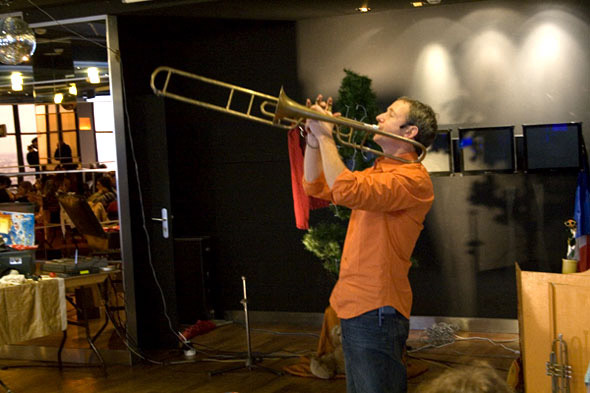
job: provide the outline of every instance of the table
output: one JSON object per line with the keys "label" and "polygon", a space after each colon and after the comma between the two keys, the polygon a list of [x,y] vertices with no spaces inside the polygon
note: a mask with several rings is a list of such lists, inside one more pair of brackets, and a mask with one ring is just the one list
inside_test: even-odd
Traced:
{"label": "table", "polygon": [[16,343],[53,334],[67,329],[67,322],[65,290],[65,280],[61,278],[46,278],[38,281],[29,282],[25,284],[0,288],[0,338],[0,345]]}
{"label": "table", "polygon": [[[67,332],[67,320],[65,287],[64,278],[48,278],[35,281],[29,281],[20,285],[0,287],[0,345],[15,343],[49,335],[60,331]],[[8,393],[10,389],[0,380],[0,384]]]}
{"label": "table", "polygon": [[[95,353],[101,364],[103,371],[106,376],[106,365],[100,352],[94,343],[107,325],[109,320],[107,315],[105,315],[105,322],[95,335],[91,336],[89,325],[89,319],[87,314],[88,308],[86,302],[81,303],[76,301],[70,296],[64,293],[64,298],[78,311],[78,315],[83,318],[76,320],[67,319],[68,324],[84,327],[87,340],[91,349]],[[112,271],[72,276],[63,278],[65,289],[78,289],[93,285],[101,285],[109,278],[111,274],[115,274],[120,273],[120,270],[112,270]],[[67,329],[63,331],[63,335],[58,352],[58,363],[60,370],[63,367],[61,354],[67,338]],[[108,307],[108,291],[105,287],[103,293],[105,303],[105,307]]]}
{"label": "table", "polygon": [[70,289],[97,284],[101,284],[108,278],[110,274],[119,273],[121,270],[112,270],[112,271],[87,274],[77,275],[64,278],[65,289]]}

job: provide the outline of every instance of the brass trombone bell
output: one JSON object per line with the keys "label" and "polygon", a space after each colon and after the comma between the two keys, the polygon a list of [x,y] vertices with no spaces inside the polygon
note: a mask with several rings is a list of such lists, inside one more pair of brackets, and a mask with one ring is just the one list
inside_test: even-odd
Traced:
{"label": "brass trombone bell", "polygon": [[[417,163],[422,161],[426,154],[426,148],[420,143],[412,139],[406,138],[379,130],[378,126],[343,117],[337,117],[321,113],[298,103],[288,97],[282,87],[278,98],[273,96],[261,93],[245,88],[169,67],[161,66],[152,71],[150,85],[156,95],[174,99],[179,101],[244,118],[284,129],[292,129],[306,119],[310,119],[328,122],[336,125],[335,130],[336,137],[341,144],[355,149],[407,163]],[[187,78],[228,90],[226,105],[220,105],[195,99],[169,91],[170,81],[173,75]],[[369,135],[378,134],[394,139],[409,143],[418,148],[421,152],[416,160],[408,160],[373,149],[365,145]],[[249,95],[248,106],[246,110],[237,110],[231,107],[236,93]],[[354,130],[365,131],[365,136],[360,144],[353,141]],[[256,100],[260,100],[259,110],[261,115],[254,114],[254,104]],[[163,82],[160,87],[156,87],[156,79]],[[342,131],[341,126],[350,128],[348,132]],[[164,73],[163,78],[157,76]]]}

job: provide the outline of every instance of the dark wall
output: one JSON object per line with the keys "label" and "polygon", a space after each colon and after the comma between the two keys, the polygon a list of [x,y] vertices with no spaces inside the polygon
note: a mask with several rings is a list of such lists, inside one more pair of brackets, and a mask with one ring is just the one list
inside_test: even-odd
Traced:
{"label": "dark wall", "polygon": [[[173,221],[173,237],[180,238],[210,236],[215,274],[214,302],[217,310],[240,310],[243,295],[241,275],[247,278],[249,304],[251,310],[321,312],[327,306],[332,283],[318,260],[304,249],[301,241],[304,231],[295,229],[287,142],[287,131],[168,99],[162,99],[165,111]],[[157,66],[166,65],[276,96],[282,85],[293,99],[300,100],[296,69],[295,24],[288,22],[259,22],[214,20],[119,17],[119,27],[127,100],[150,94],[149,79],[151,73]],[[202,86],[196,86],[187,81],[175,84],[176,92],[207,101],[209,92],[215,103],[224,98]]]}
{"label": "dark wall", "polygon": [[418,265],[411,269],[410,277],[414,293],[413,315],[517,318],[515,269],[513,263],[518,262],[523,270],[561,272],[561,258],[565,257],[567,249],[567,233],[564,221],[573,216],[577,175],[573,173],[547,173],[532,174],[522,173],[432,177],[435,190],[435,202],[425,221],[425,226],[414,252]]}
{"label": "dark wall", "polygon": [[[304,249],[301,240],[304,232],[296,229],[293,213],[286,131],[168,99],[161,99],[164,110],[169,166],[174,238],[210,236],[215,287],[213,291],[216,311],[241,309],[242,287],[241,276],[247,277],[249,305],[252,310],[307,312],[322,312],[327,304],[333,283],[319,261]],[[566,232],[562,222],[572,216],[576,174],[517,174],[434,177],[436,200],[414,254],[419,264],[409,272],[415,296],[413,315],[516,318],[516,288],[514,278],[514,262],[518,261],[524,269],[557,272],[565,249]],[[119,23],[127,100],[150,95],[149,76],[157,66],[168,65],[276,96],[281,84],[292,98],[302,102],[297,79],[295,27],[293,23],[213,20],[166,20],[141,17],[121,17]],[[187,82],[174,85],[179,92],[200,99],[203,87],[198,88]],[[327,212],[313,211],[312,222],[330,216]]]}
{"label": "dark wall", "polygon": [[[370,77],[382,110],[397,97],[403,95],[418,99],[431,105],[437,114],[439,126],[444,129],[477,127],[515,125],[515,135],[522,135],[522,124],[583,122],[586,141],[590,137],[588,101],[590,46],[588,7],[580,2],[557,1],[520,2],[492,0],[412,9],[383,11],[360,16],[352,15],[329,18],[306,19],[298,22],[298,73],[304,94],[336,95],[346,68]],[[411,269],[410,276],[414,294],[413,315],[516,318],[516,291],[514,262],[518,261],[525,270],[561,272],[561,260],[565,255],[567,234],[563,221],[572,217],[576,182],[575,175],[553,174],[524,175],[526,174],[439,177],[434,179],[435,203],[425,222],[425,227],[414,253],[419,266]],[[542,45],[548,36],[560,43],[550,49]]]}

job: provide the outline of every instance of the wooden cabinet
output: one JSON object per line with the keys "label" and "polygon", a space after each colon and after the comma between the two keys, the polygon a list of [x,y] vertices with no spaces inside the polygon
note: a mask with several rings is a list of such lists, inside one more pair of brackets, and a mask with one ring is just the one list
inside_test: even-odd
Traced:
{"label": "wooden cabinet", "polygon": [[570,393],[585,393],[584,376],[590,362],[590,271],[570,274],[562,274],[522,271],[517,263],[516,268],[518,296],[518,315],[525,387],[525,393],[548,393],[552,391],[551,377],[546,374],[546,364],[549,360],[553,341],[561,334],[567,346],[569,364],[571,368]]}

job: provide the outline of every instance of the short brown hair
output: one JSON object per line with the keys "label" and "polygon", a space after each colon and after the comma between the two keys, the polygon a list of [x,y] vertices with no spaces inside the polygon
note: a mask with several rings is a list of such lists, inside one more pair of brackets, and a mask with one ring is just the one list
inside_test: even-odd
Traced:
{"label": "short brown hair", "polygon": [[466,367],[448,370],[436,378],[425,385],[422,385],[423,389],[419,389],[419,393],[515,393],[505,381],[501,379],[495,370],[488,365],[483,365],[475,367]]}
{"label": "short brown hair", "polygon": [[422,144],[426,147],[429,147],[433,142],[436,136],[438,128],[437,124],[436,115],[431,107],[419,101],[406,97],[400,97],[399,100],[406,102],[410,104],[410,108],[407,121],[407,124],[414,125],[418,128],[419,132],[414,139]]}

